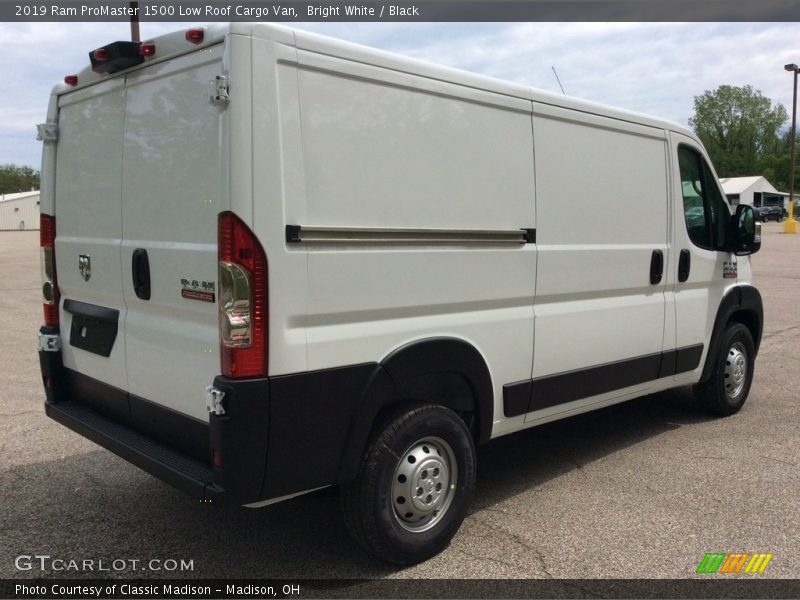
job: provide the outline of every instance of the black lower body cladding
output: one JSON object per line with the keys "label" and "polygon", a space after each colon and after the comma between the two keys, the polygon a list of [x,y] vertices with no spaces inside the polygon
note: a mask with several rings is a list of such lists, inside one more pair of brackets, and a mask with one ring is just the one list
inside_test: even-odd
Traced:
{"label": "black lower body cladding", "polygon": [[233,380],[219,376],[214,381],[214,386],[225,393],[225,415],[212,415],[210,421],[211,451],[219,467],[215,467],[216,480],[225,490],[236,491],[237,500],[244,502],[274,498],[328,485],[340,483],[340,469],[357,407],[374,372],[380,368],[376,363],[365,364],[254,380]]}
{"label": "black lower body cladding", "polygon": [[347,448],[356,419],[355,414],[367,387],[382,368],[375,363],[264,379],[234,380],[220,376],[214,378],[214,386],[224,392],[224,415],[211,415],[208,424],[63,367],[60,352],[40,351],[40,363],[46,394],[46,413],[53,419],[117,454],[155,476],[194,496],[217,500],[225,499],[241,504],[252,503],[337,483],[353,469],[342,469],[344,456],[355,453]]}
{"label": "black lower body cladding", "polygon": [[[341,470],[349,440],[360,433],[354,431],[357,412],[370,411],[365,404],[366,391],[376,372],[380,373],[382,369],[376,362],[275,377],[270,377],[269,394],[270,430],[268,451],[266,457],[266,475],[261,496],[273,498],[327,485],[340,483],[342,478]],[[359,449],[357,461],[360,465],[363,446]]]}
{"label": "black lower body cladding", "polygon": [[269,436],[269,379],[234,380],[219,376],[214,381],[214,387],[225,393],[224,401],[225,413],[221,415],[210,415],[209,424],[210,453],[207,459],[212,463],[215,481],[231,499],[241,503],[253,502],[261,499]]}
{"label": "black lower body cladding", "polygon": [[[437,338],[401,347],[381,363],[367,363],[257,379],[214,378],[213,386],[224,393],[222,414],[211,414],[207,423],[63,367],[60,352],[39,352],[50,416],[156,476],[194,495],[228,498],[240,504],[254,503],[353,480],[358,473],[373,424],[380,411],[395,401],[417,397],[434,398],[454,411],[477,412],[476,434],[481,442],[489,438],[493,416],[491,378],[479,352],[461,340]],[[430,383],[436,373],[464,379],[455,394]],[[202,390],[205,382],[190,382],[195,389]],[[42,333],[57,334],[57,328],[43,328]],[[196,402],[205,402],[201,392]]]}

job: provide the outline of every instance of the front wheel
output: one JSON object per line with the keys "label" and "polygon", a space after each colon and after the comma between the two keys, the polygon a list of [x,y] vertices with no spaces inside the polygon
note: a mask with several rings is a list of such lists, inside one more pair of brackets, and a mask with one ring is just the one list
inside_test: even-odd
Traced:
{"label": "front wheel", "polygon": [[462,419],[451,410],[437,405],[417,405],[402,407],[385,416],[377,425],[357,480],[342,488],[342,506],[345,522],[354,539],[371,553],[396,564],[411,564],[430,558],[445,548],[462,523],[474,490],[476,469],[475,448],[470,432]]}
{"label": "front wheel", "polygon": [[726,328],[721,338],[717,357],[709,357],[709,360],[714,360],[714,366],[710,377],[707,382],[695,385],[695,395],[701,404],[712,413],[723,416],[733,415],[740,410],[747,398],[752,382],[755,353],[752,337],[748,328],[740,323],[730,323]]}

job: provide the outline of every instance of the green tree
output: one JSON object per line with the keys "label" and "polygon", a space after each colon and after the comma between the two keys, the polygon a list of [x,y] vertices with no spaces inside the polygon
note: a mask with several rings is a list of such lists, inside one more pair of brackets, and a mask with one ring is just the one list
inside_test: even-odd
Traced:
{"label": "green tree", "polygon": [[0,193],[4,194],[21,192],[39,188],[40,183],[39,178],[39,172],[27,166],[21,166],[10,164],[0,165]]}
{"label": "green tree", "polygon": [[[767,178],[778,190],[783,190],[788,191],[790,179],[791,149],[791,130],[789,127],[781,136],[777,146],[774,151],[767,154],[760,158],[758,162],[758,168],[755,174],[760,174]],[[797,180],[795,183],[795,190],[798,186]]]}
{"label": "green tree", "polygon": [[779,103],[774,104],[750,85],[739,87],[723,85],[712,91],[708,91],[694,98],[694,116],[689,119],[689,124],[704,144],[715,166],[720,177],[750,176],[762,174],[762,169],[772,169],[773,175],[778,175],[786,148],[781,134],[788,117],[786,109]]}

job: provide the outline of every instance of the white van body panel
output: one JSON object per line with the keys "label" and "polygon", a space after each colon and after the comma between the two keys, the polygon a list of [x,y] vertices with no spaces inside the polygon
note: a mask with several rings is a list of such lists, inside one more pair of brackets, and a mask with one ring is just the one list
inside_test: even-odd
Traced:
{"label": "white van body panel", "polygon": [[665,283],[651,285],[648,268],[653,250],[667,251],[667,216],[668,200],[665,131],[599,117],[591,117],[572,111],[535,105],[534,123],[536,152],[539,273],[536,300],[536,330],[534,378],[597,364],[661,352],[663,345]]}
{"label": "white van body panel", "polygon": [[[123,81],[118,79],[103,82],[60,97],[58,125],[60,131],[55,182],[58,204],[70,208],[59,213],[56,252],[58,280],[62,296],[120,311],[117,340],[107,358],[72,346],[69,342],[72,314],[65,310],[61,311],[62,329],[66,339],[63,345],[65,366],[121,389],[127,388],[127,369],[124,320],[126,309],[122,291],[120,248],[122,236],[121,203],[122,120],[120,115],[124,109],[125,93]],[[84,281],[78,268],[80,254],[91,258],[91,277]]]}
{"label": "white van body panel", "polygon": [[[307,325],[309,286],[306,248],[287,245],[284,236],[285,223],[298,222],[304,213],[306,191],[301,124],[297,86],[296,51],[293,47],[268,40],[241,36],[243,50],[246,42],[252,57],[252,76],[243,73],[242,94],[250,94],[252,122],[243,119],[236,136],[243,141],[232,148],[234,168],[240,171],[249,170],[251,185],[249,194],[243,182],[233,196],[243,201],[248,198],[252,204],[242,213],[232,209],[243,218],[251,212],[254,231],[263,232],[261,241],[268,258],[270,281],[279,282],[272,290],[269,303],[269,320],[270,374],[276,375],[309,371],[307,352]],[[244,176],[244,172],[233,174],[232,180],[237,182]],[[231,25],[235,29],[244,25]]]}
{"label": "white van body panel", "polygon": [[[466,88],[301,52],[298,76],[306,200],[304,214],[297,214],[298,221],[309,226],[504,230],[535,227],[532,140],[529,103]],[[309,294],[307,319],[308,365],[311,370],[370,361],[418,338],[453,337],[467,340],[484,354],[495,381],[496,408],[501,414],[502,383],[530,377],[533,332],[532,305],[535,284],[536,254],[534,246],[500,247],[417,246],[406,248],[378,245],[365,247],[318,244],[308,249]],[[509,345],[520,351],[508,354]]]}
{"label": "white van body panel", "polygon": [[[126,78],[125,130],[123,146],[123,239],[121,252],[125,302],[127,306],[125,346],[128,359],[128,392],[206,421],[205,391],[207,374],[219,368],[219,353],[216,303],[183,299],[181,278],[201,282],[217,281],[217,214],[229,207],[222,142],[227,135],[225,112],[208,102],[209,82],[222,72],[222,43],[200,52],[189,54],[136,71]],[[139,247],[148,252],[152,292],[149,300],[136,297],[131,270],[132,254]]]}
{"label": "white van body panel", "polygon": [[[533,204],[533,165],[529,102],[304,52],[300,54],[301,69],[279,62],[280,126],[284,165],[285,213],[274,221],[323,226],[466,229],[517,229],[521,223],[535,228]],[[285,346],[295,339],[307,342],[307,370],[371,361],[421,337],[454,337],[467,340],[489,355],[503,354],[510,343],[522,348],[510,359],[492,365],[497,411],[502,415],[502,382],[530,377],[533,332],[532,311],[536,262],[534,247],[518,247],[510,257],[507,250],[489,245],[484,249],[449,247],[406,248],[342,246],[298,249],[274,248],[283,258],[269,261],[298,273],[297,254],[307,261],[307,291],[300,287],[286,326],[271,329],[271,339]],[[298,364],[281,361],[276,365],[270,357],[270,374],[298,371]],[[382,156],[369,152],[378,140],[391,140]],[[409,126],[422,118],[428,121],[423,131]],[[294,281],[296,277],[284,272],[281,281]],[[498,259],[507,259],[501,271],[496,268]]]}

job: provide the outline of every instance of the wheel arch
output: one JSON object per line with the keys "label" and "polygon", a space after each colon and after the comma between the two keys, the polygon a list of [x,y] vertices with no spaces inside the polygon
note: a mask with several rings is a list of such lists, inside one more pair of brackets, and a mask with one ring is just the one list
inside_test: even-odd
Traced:
{"label": "wheel arch", "polygon": [[494,400],[491,376],[487,364],[482,355],[472,344],[460,338],[436,337],[410,342],[392,351],[378,364],[365,385],[351,423],[348,440],[343,452],[339,476],[339,482],[349,481],[357,475],[373,426],[381,411],[400,402],[425,400],[434,401],[459,413],[472,413],[474,417],[471,430],[477,444],[490,439],[494,412]]}
{"label": "wheel arch", "polygon": [[736,285],[723,298],[718,309],[714,324],[704,367],[700,382],[707,382],[713,370],[714,358],[718,354],[720,341],[723,333],[730,322],[737,322],[746,326],[751,334],[756,355],[759,349],[763,330],[763,304],[760,292],[752,285]]}

